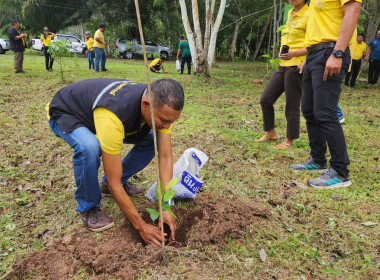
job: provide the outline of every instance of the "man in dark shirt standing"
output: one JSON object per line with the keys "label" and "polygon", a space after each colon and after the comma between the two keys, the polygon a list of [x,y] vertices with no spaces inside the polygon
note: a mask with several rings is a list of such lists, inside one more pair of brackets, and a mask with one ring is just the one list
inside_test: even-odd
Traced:
{"label": "man in dark shirt standing", "polygon": [[11,23],[11,27],[8,29],[8,33],[10,44],[10,48],[14,53],[14,65],[15,73],[25,73],[23,70],[24,51],[25,51],[26,44],[24,38],[26,38],[28,34],[24,33],[20,33],[19,28],[20,26],[17,20],[13,20]]}

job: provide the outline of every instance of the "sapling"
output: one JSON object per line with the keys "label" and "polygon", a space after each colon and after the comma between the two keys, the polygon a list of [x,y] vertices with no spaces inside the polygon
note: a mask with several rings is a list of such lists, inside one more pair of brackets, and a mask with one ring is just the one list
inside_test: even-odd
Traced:
{"label": "sapling", "polygon": [[69,52],[68,51],[68,45],[72,42],[68,41],[57,40],[56,42],[51,43],[51,44],[48,50],[49,53],[54,61],[57,57],[59,64],[61,77],[62,81],[64,81],[62,59],[64,57],[70,57],[73,55]]}
{"label": "sapling", "polygon": [[[176,216],[171,209],[172,204],[167,203],[174,197],[175,193],[175,191],[171,189],[178,183],[179,179],[180,178],[173,178],[164,189],[162,182],[159,182],[159,186],[161,191],[161,197],[159,197],[157,189],[157,186],[156,189],[155,193],[157,200],[157,204],[159,207],[159,203],[161,199],[162,205],[162,211],[166,211],[170,213],[176,220],[177,218]],[[153,222],[160,216],[160,212],[154,209],[150,208],[146,208],[146,211],[150,214],[150,218],[151,218]]]}

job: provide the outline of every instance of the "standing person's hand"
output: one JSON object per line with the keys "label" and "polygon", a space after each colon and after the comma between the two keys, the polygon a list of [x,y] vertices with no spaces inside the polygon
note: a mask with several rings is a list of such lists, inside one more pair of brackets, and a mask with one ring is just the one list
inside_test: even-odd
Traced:
{"label": "standing person's hand", "polygon": [[364,61],[368,61],[369,59],[368,55],[367,57],[366,55],[364,58]]}
{"label": "standing person's hand", "polygon": [[338,75],[340,72],[342,64],[342,58],[337,58],[333,55],[331,55],[328,60],[327,60],[323,77],[323,81],[325,81],[327,80],[327,76]]}
{"label": "standing person's hand", "polygon": [[29,34],[23,33],[22,36],[24,38],[26,38],[28,35]]}
{"label": "standing person's hand", "polygon": [[103,42],[104,46],[107,46],[107,42]]}
{"label": "standing person's hand", "polygon": [[155,226],[149,225],[151,224],[144,223],[138,231],[140,235],[146,244],[153,244],[159,246],[161,246],[161,242],[162,240],[161,236],[161,232],[159,228]]}
{"label": "standing person's hand", "polygon": [[300,75],[301,74],[302,74],[304,69],[306,60],[302,61],[298,66]]}
{"label": "standing person's hand", "polygon": [[[173,241],[175,240],[176,224],[175,219],[169,212],[165,211],[164,210],[162,214],[163,220],[163,222],[168,224],[170,228],[171,233],[169,241]],[[160,230],[161,228],[161,216],[159,219],[158,226]]]}
{"label": "standing person's hand", "polygon": [[289,60],[293,58],[293,56],[294,58],[296,54],[295,51],[289,51],[288,53],[282,54],[280,55],[280,59],[283,60]]}

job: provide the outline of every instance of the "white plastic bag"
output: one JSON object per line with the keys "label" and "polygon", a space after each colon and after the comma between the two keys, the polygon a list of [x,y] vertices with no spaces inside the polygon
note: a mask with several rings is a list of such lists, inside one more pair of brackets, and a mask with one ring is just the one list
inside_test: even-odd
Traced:
{"label": "white plastic bag", "polygon": [[[204,153],[194,148],[188,148],[183,154],[177,161],[174,165],[173,170],[173,178],[179,177],[178,183],[171,189],[175,191],[174,200],[185,198],[195,198],[197,192],[204,182],[198,178],[198,172],[204,165],[208,161],[208,156]],[[157,201],[155,193],[157,182],[155,182],[151,187],[146,194],[147,198],[152,201]]]}
{"label": "white plastic bag", "polygon": [[176,67],[178,73],[181,69],[181,64],[179,60],[177,58],[176,63]]}

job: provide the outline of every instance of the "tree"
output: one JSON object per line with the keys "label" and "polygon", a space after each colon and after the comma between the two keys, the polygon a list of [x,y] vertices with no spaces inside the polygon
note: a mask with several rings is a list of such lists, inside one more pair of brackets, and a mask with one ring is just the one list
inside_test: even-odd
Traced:
{"label": "tree", "polygon": [[370,40],[372,40],[376,32],[379,27],[380,21],[380,5],[378,0],[369,0],[367,3],[367,7],[370,11],[367,28],[366,31],[366,40],[367,44]]}
{"label": "tree", "polygon": [[185,0],[180,0],[182,19],[192,55],[192,60],[195,70],[195,74],[198,76],[204,72],[206,76],[210,76],[210,68],[214,57],[217,34],[222,20],[226,5],[226,0],[221,0],[216,20],[213,19],[215,4],[215,0],[205,0],[205,8],[206,13],[204,26],[205,26],[204,36],[203,38],[199,17],[198,0],[192,0],[192,11],[193,17],[194,33],[190,25]]}

